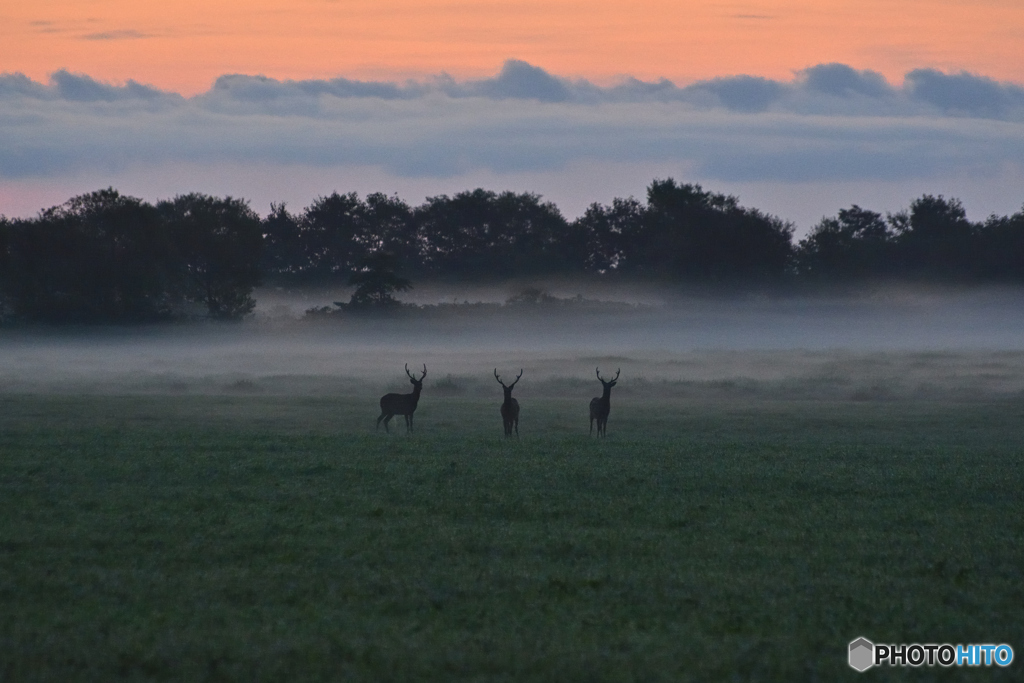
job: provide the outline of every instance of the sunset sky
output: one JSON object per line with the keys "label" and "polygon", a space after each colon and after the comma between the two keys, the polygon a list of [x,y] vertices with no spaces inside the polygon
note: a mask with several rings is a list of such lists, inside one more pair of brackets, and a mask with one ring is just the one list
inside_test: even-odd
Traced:
{"label": "sunset sky", "polygon": [[[1024,199],[1024,3],[1019,0],[682,0],[584,1],[378,0],[165,0],[159,3],[118,0],[10,0],[0,10],[0,214],[23,215],[106,184],[152,199],[190,190],[243,195],[260,211],[282,198],[298,208],[331,189],[398,192],[409,201],[476,186],[541,192],[573,216],[589,203],[641,192],[654,175],[700,182],[808,226],[811,221],[851,203],[893,210],[924,191],[961,196],[975,216],[1017,210]],[[338,80],[399,89],[388,95],[336,90]],[[634,78],[652,87],[666,78],[674,90],[614,90]],[[258,95],[250,81],[217,80],[227,74],[267,77]],[[285,93],[290,80],[307,84]]]}

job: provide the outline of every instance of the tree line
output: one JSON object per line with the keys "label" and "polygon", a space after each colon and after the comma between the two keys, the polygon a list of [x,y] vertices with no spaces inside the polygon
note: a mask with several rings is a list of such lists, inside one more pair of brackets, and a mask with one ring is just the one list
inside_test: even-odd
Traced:
{"label": "tree line", "polygon": [[389,301],[388,292],[409,287],[410,278],[473,282],[548,276],[590,276],[733,288],[844,285],[880,278],[957,283],[1024,283],[1024,212],[971,223],[958,200],[924,194],[905,211],[884,215],[855,205],[823,220],[802,240],[794,241],[792,223],[738,203],[737,198],[668,179],[651,182],[645,201],[629,198],[591,206],[577,219],[569,222],[554,205],[535,194],[474,190],[428,198],[421,206],[411,206],[396,196],[375,193],[362,198],[355,193],[323,195],[297,214],[278,203],[262,218],[244,200],[191,193],[153,204],[107,189],[72,198],[29,219],[0,219],[0,313],[9,319],[54,322],[138,322],[198,314],[234,320],[254,310],[253,289],[261,283],[294,286],[357,284],[356,304],[371,306]]}

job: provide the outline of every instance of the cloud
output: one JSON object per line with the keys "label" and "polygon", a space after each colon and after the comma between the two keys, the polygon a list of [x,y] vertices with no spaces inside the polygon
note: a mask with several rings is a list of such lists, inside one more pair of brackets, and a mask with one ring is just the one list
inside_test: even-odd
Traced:
{"label": "cloud", "polygon": [[237,74],[220,76],[215,82],[211,91],[203,97],[211,101],[218,98],[244,102],[263,102],[298,98],[307,99],[327,95],[339,98],[360,97],[387,99],[396,99],[414,97],[422,93],[425,89],[411,86],[404,88],[396,84],[388,82],[358,81],[341,78],[322,80],[279,81],[263,76],[253,76]]}
{"label": "cloud", "polygon": [[956,74],[945,74],[933,69],[917,69],[907,74],[908,92],[912,98],[934,105],[946,113],[954,115],[999,118],[1024,108],[1024,88],[1010,84],[1001,84],[989,78],[963,72]]}
{"label": "cloud", "polygon": [[507,60],[496,78],[472,81],[460,87],[453,84],[446,88],[446,92],[459,96],[480,96],[498,99],[532,99],[542,102],[564,102],[572,98],[571,86],[566,82],[549,74],[544,70],[519,60]]}
{"label": "cloud", "polygon": [[142,39],[152,37],[152,35],[131,29],[124,29],[120,30],[113,30],[109,31],[92,33],[81,36],[81,39],[93,41],[123,40]]}
{"label": "cloud", "polygon": [[724,107],[734,111],[747,112],[758,112],[765,111],[771,105],[783,97],[787,87],[775,81],[759,77],[745,76],[737,76],[728,78],[720,78],[695,84],[685,90],[698,93],[703,90],[714,94]]}
{"label": "cloud", "polygon": [[45,99],[51,94],[43,84],[37,83],[21,73],[5,73],[0,75],[0,100],[7,99],[22,98]]}
{"label": "cloud", "polygon": [[168,94],[130,79],[124,86],[115,86],[104,84],[84,75],[73,74],[65,70],[60,70],[51,75],[51,81],[59,98],[69,101],[86,102],[104,101],[109,102],[121,100],[142,100],[151,101],[166,98]]}
{"label": "cloud", "polygon": [[[903,87],[892,86],[881,74],[836,63],[818,65],[796,72],[794,80],[782,81],[746,75],[729,76],[679,86],[666,79],[646,81],[627,76],[612,86],[598,86],[584,79],[564,79],[520,60],[508,60],[495,77],[477,80],[458,81],[445,74],[421,81],[364,81],[344,78],[297,80],[279,80],[260,75],[229,74],[219,77],[210,90],[192,99],[207,109],[229,113],[264,113],[274,115],[322,115],[338,99],[406,100],[441,96],[456,99],[476,98],[575,104],[676,102],[702,109],[722,109],[742,113],[777,112],[830,115],[921,116],[947,115],[1024,121],[1024,88],[969,74],[945,74],[924,68],[910,72]],[[166,98],[179,96],[131,81],[121,86],[106,85],[87,76],[61,70],[52,75],[50,85],[33,84],[35,96],[81,101]],[[25,90],[27,86],[8,83],[0,88]],[[16,73],[0,77],[10,81]]]}
{"label": "cloud", "polygon": [[[594,164],[666,165],[689,169],[701,181],[755,182],[860,181],[891,182],[1020,166],[1024,155],[1024,112],[1019,87],[976,77],[920,70],[908,74],[906,86],[894,87],[878,74],[839,64],[820,65],[798,72],[791,82],[737,75],[679,87],[668,80],[649,81],[627,78],[611,87],[562,78],[521,61],[509,61],[494,78],[459,82],[447,76],[401,83],[343,79],[283,80],[240,74],[220,76],[208,92],[189,99],[132,81],[116,86],[61,69],[44,85],[17,73],[0,76],[0,178],[48,178],[178,164],[235,164],[267,167],[378,168],[396,177],[421,178],[463,177],[476,172],[495,174],[548,172]],[[953,106],[978,88],[987,107],[965,110]]]}
{"label": "cloud", "polygon": [[804,88],[809,91],[840,97],[845,97],[856,94],[874,98],[891,97],[895,95],[895,91],[880,73],[868,70],[858,71],[846,65],[837,63],[831,63],[814,66],[798,72]]}

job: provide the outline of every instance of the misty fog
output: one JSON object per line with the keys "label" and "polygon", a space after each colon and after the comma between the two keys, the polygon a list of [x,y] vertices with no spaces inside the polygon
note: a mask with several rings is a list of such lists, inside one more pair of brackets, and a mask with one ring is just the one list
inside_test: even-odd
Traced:
{"label": "misty fog", "polygon": [[[495,302],[491,307],[457,306],[395,317],[312,320],[301,317],[304,309],[334,301],[330,292],[297,297],[281,292],[261,292],[256,315],[241,324],[194,323],[136,328],[6,329],[0,337],[0,392],[123,393],[253,393],[327,395],[369,395],[408,387],[402,366],[429,369],[425,392],[437,395],[489,395],[494,393],[493,368],[505,374],[525,369],[521,395],[575,395],[593,389],[595,365],[609,372],[622,368],[619,395],[656,392],[682,396],[765,397],[854,400],[1014,396],[1024,389],[1024,290],[952,290],[881,289],[856,297],[685,297],[643,288],[621,292],[586,291],[580,306],[497,306],[509,293],[499,288],[460,295],[439,288],[418,291],[419,300]],[[569,286],[551,291],[559,297],[575,294]]]}

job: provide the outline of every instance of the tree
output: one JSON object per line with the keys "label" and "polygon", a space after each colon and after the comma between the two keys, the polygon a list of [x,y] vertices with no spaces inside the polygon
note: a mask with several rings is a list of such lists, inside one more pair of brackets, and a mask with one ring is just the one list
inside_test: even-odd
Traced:
{"label": "tree", "polygon": [[944,280],[963,280],[979,274],[979,242],[975,239],[977,227],[968,220],[962,203],[956,199],[946,199],[942,196],[924,195],[911,203],[910,211],[894,214],[889,217],[896,233],[896,239],[905,275]]}
{"label": "tree", "polygon": [[308,271],[308,263],[300,230],[299,219],[288,211],[285,203],[277,204],[272,203],[270,212],[263,221],[263,250],[260,268],[264,274],[272,277],[297,279]]}
{"label": "tree", "polygon": [[349,279],[349,284],[357,287],[348,304],[350,308],[374,308],[378,309],[395,307],[401,305],[393,296],[396,291],[408,291],[411,287],[410,280],[395,275],[397,260],[393,254],[381,250],[364,258]]}
{"label": "tree", "polygon": [[831,281],[835,282],[857,280],[872,276],[892,275],[896,273],[895,233],[880,214],[854,205],[847,209],[840,210],[837,217],[823,219],[797,246],[795,260],[798,274],[816,281]]}
{"label": "tree", "polygon": [[11,277],[11,243],[13,235],[13,222],[7,219],[5,215],[0,215],[0,321],[4,320],[8,314],[10,303],[10,289],[14,283]]}
{"label": "tree", "polygon": [[792,225],[757,210],[740,207],[736,197],[707,192],[695,184],[679,184],[670,179],[653,181],[649,187],[643,227],[628,241],[624,259],[631,273],[642,273],[702,284],[753,283],[777,280],[785,274],[792,258]]}
{"label": "tree", "polygon": [[175,244],[177,262],[187,276],[185,294],[188,299],[204,303],[211,318],[238,319],[251,312],[256,305],[251,292],[261,279],[260,264],[263,246],[262,224],[259,217],[244,200],[227,197],[222,199],[192,192],[158,204],[158,208],[167,224]]}
{"label": "tree", "polygon": [[992,281],[1020,283],[1024,282],[1024,207],[1022,210],[1010,216],[990,216],[983,225],[978,228],[977,235],[980,259],[984,267],[985,279]]}
{"label": "tree", "polygon": [[319,198],[306,209],[300,221],[300,236],[306,252],[306,267],[312,277],[322,280],[330,280],[352,271],[366,258],[379,250],[386,250],[405,265],[418,260],[418,250],[412,211],[408,205],[397,197],[390,197],[381,193],[370,194],[364,202],[355,192],[342,195],[335,192],[328,196]]}
{"label": "tree", "polygon": [[434,273],[463,278],[488,279],[535,274],[582,270],[583,246],[553,203],[541,201],[540,195],[506,192],[499,194],[480,188],[450,197],[443,195],[429,198],[416,212],[425,265]]}
{"label": "tree", "polygon": [[624,262],[630,245],[642,229],[645,218],[645,209],[639,201],[631,197],[627,199],[615,198],[611,206],[604,206],[598,203],[591,204],[582,216],[575,221],[574,225],[585,244],[583,256],[585,268],[590,272],[605,273],[628,267]]}
{"label": "tree", "polygon": [[122,195],[111,188],[71,198],[63,205],[44,210],[36,219],[7,222],[4,268],[7,296],[14,313],[26,319],[53,322],[130,322],[156,319],[170,315],[176,304],[169,286],[174,277],[170,240],[153,207],[139,199]]}
{"label": "tree", "polygon": [[377,252],[386,252],[394,256],[396,268],[421,271],[422,267],[413,210],[408,204],[396,196],[390,196],[383,193],[374,193],[367,195],[365,202],[365,228],[359,240],[359,261]]}

